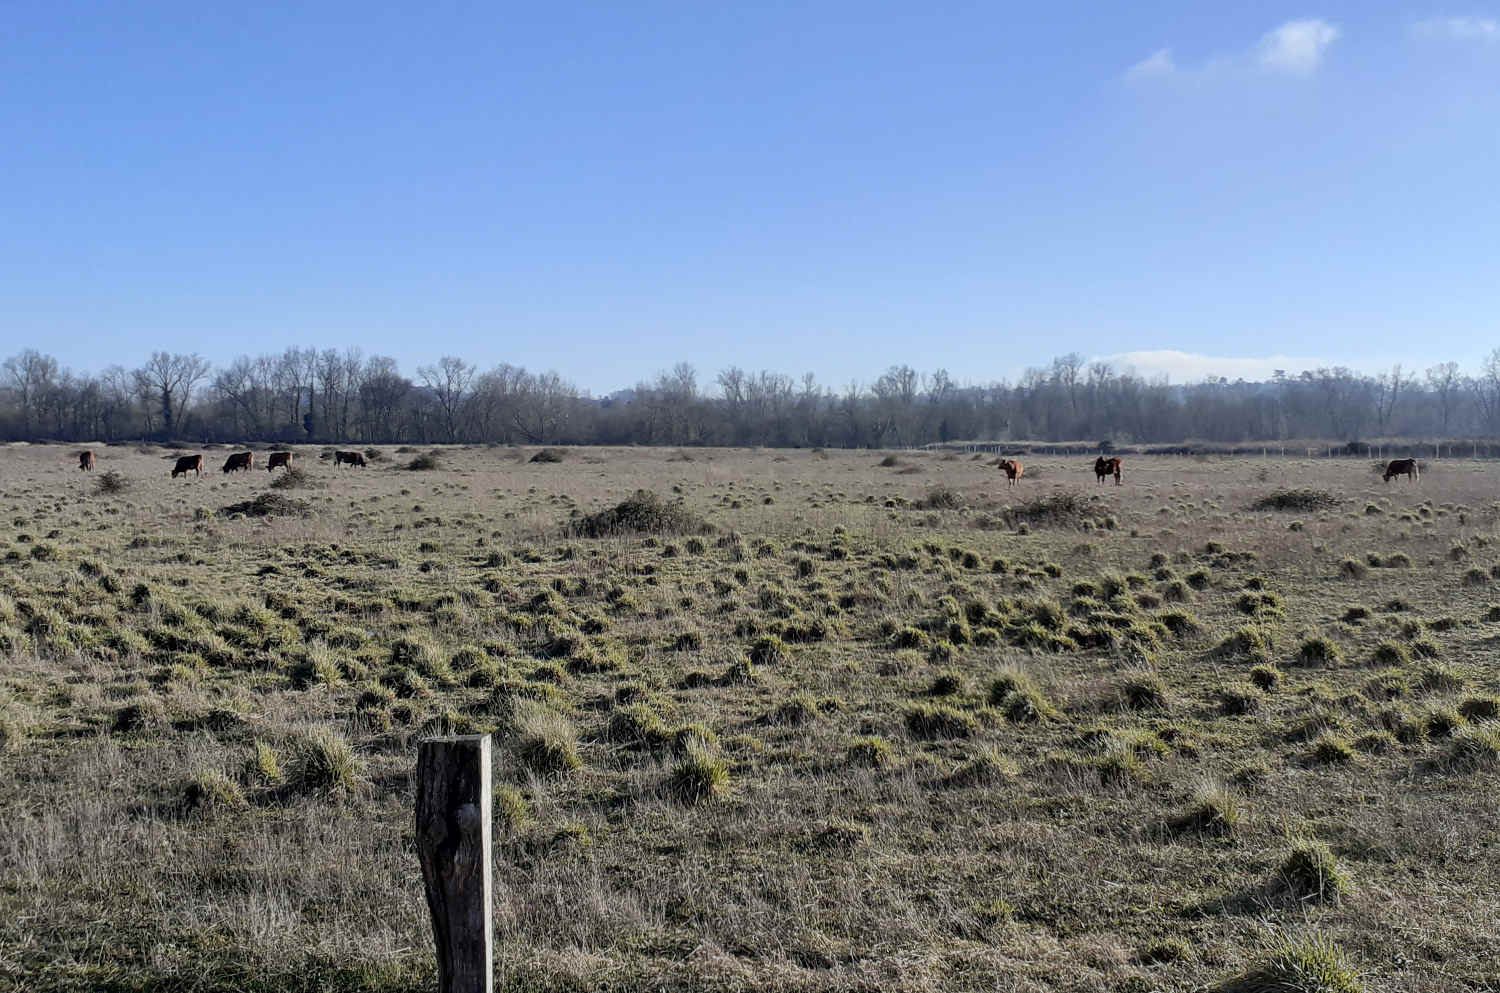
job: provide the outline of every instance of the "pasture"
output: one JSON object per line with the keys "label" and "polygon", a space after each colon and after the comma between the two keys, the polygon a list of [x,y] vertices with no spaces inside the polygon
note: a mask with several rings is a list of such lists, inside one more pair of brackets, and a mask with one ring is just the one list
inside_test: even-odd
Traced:
{"label": "pasture", "polygon": [[513,990],[1500,990],[1500,669],[1500,463],[1442,460],[1386,485],[1368,462],[1126,457],[1122,486],[1096,484],[1092,459],[1028,458],[1014,490],[989,455],[775,450],[563,449],[539,462],[536,449],[379,449],[363,469],[297,447],[293,472],[220,473],[228,449],[209,450],[204,477],[168,478],[176,451],[99,446],[94,474],[66,447],[0,448],[0,987],[27,991],[431,989],[433,949],[412,838],[412,774],[417,738],[451,730],[496,732],[496,987]]}

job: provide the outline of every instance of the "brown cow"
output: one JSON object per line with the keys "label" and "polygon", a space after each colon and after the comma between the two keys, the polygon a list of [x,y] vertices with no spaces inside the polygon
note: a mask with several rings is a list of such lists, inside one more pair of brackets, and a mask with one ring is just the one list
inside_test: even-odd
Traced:
{"label": "brown cow", "polygon": [[1009,486],[1014,487],[1023,474],[1023,468],[1020,462],[1012,460],[1003,459],[998,462],[998,467],[1005,472],[1007,477]]}
{"label": "brown cow", "polygon": [[281,467],[290,471],[292,467],[292,453],[288,451],[283,452],[274,452],[270,453],[267,468],[268,473],[276,468]]}
{"label": "brown cow", "polygon": [[1113,475],[1117,485],[1121,485],[1121,472],[1122,460],[1116,456],[1108,458],[1101,456],[1096,459],[1094,466],[1098,484],[1102,484],[1108,476]]}
{"label": "brown cow", "polygon": [[204,458],[202,454],[190,456],[182,456],[177,459],[171,474],[172,478],[176,478],[180,473],[184,476],[190,471],[196,472],[200,478],[204,465]]}
{"label": "brown cow", "polygon": [[95,467],[95,454],[91,449],[78,453],[79,465],[79,469],[85,471],[94,471]]}
{"label": "brown cow", "polygon": [[1388,483],[1393,476],[1405,475],[1409,481],[1417,481],[1420,477],[1417,459],[1412,458],[1389,461],[1384,472],[1384,481]]}
{"label": "brown cow", "polygon": [[253,452],[232,453],[226,461],[222,470],[225,474],[236,471],[250,471],[253,467]]}
{"label": "brown cow", "polygon": [[335,468],[342,464],[347,464],[354,466],[364,467],[367,465],[365,457],[362,453],[353,451],[335,451]]}

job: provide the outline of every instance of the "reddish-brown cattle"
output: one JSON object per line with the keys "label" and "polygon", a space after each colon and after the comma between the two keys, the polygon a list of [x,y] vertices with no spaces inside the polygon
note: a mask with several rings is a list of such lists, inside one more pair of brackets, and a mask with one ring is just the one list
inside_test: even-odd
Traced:
{"label": "reddish-brown cattle", "polygon": [[359,452],[347,451],[335,451],[335,466],[337,467],[342,464],[346,464],[363,467],[367,465],[366,460],[363,454]]}
{"label": "reddish-brown cattle", "polygon": [[222,469],[225,474],[236,471],[250,471],[253,467],[253,452],[248,452],[230,454]]}
{"label": "reddish-brown cattle", "polygon": [[268,472],[280,467],[290,470],[291,468],[292,452],[273,452],[269,454],[269,459],[267,467]]}
{"label": "reddish-brown cattle", "polygon": [[1121,485],[1121,472],[1122,460],[1116,456],[1108,458],[1101,456],[1096,459],[1094,466],[1098,484],[1102,484],[1108,476],[1113,475],[1117,485]]}
{"label": "reddish-brown cattle", "polygon": [[195,472],[200,478],[204,465],[204,458],[202,454],[190,456],[182,456],[177,459],[171,474],[172,478],[176,478],[180,474],[184,476],[190,471]]}
{"label": "reddish-brown cattle", "polygon": [[1009,486],[1015,486],[1023,474],[1023,466],[1019,461],[1003,459],[998,463],[998,467],[1006,474]]}
{"label": "reddish-brown cattle", "polygon": [[79,469],[85,471],[94,471],[95,467],[95,453],[89,449],[78,454],[79,464]]}
{"label": "reddish-brown cattle", "polygon": [[1389,482],[1394,476],[1405,475],[1409,481],[1415,481],[1420,478],[1420,474],[1417,460],[1412,458],[1389,461],[1384,472],[1384,481]]}

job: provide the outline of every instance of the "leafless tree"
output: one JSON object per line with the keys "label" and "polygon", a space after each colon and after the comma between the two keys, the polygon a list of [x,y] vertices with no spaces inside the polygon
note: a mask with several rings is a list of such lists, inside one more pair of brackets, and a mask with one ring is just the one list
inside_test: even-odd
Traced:
{"label": "leafless tree", "polygon": [[138,392],[149,400],[161,416],[161,431],[164,437],[172,438],[179,429],[182,417],[189,408],[193,389],[205,378],[210,370],[210,363],[195,353],[186,355],[155,352],[144,366],[135,371]]}

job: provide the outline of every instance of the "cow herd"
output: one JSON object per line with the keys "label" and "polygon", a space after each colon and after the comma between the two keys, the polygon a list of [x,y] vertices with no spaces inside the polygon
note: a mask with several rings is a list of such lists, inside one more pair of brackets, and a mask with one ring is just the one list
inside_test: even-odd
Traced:
{"label": "cow herd", "polygon": [[[1112,475],[1117,486],[1122,484],[1122,458],[1100,456],[1095,460],[1094,467],[1097,483],[1102,484]],[[1388,483],[1393,477],[1404,475],[1410,481],[1418,480],[1420,476],[1418,461],[1412,458],[1391,460],[1385,466],[1383,480]],[[171,473],[172,478],[192,472],[201,477],[205,463],[203,454],[178,457]],[[254,452],[231,453],[221,469],[226,474],[242,471],[248,472],[254,468]],[[1015,487],[1025,471],[1020,461],[1011,459],[1000,459],[996,465],[1006,476],[1009,486]],[[362,452],[337,450],[333,453],[335,469],[342,465],[366,467],[368,463]],[[269,452],[266,468],[268,472],[280,468],[291,470],[293,453],[289,451]],[[79,470],[94,471],[96,458],[92,449],[78,453]]]}
{"label": "cow herd", "polygon": [[[190,472],[200,478],[205,469],[205,457],[201,454],[176,457],[170,476],[175,479],[180,475],[185,478]],[[231,453],[222,466],[222,472],[226,474],[243,471],[249,473],[255,466],[255,457],[253,451]],[[293,467],[293,453],[289,451],[269,452],[266,467],[268,472],[281,468],[290,471]],[[358,452],[336,451],[335,456],[335,465],[345,464],[361,466],[367,465],[364,455]],[[91,449],[77,453],[79,469],[83,471],[94,471],[96,464],[96,455]]]}

